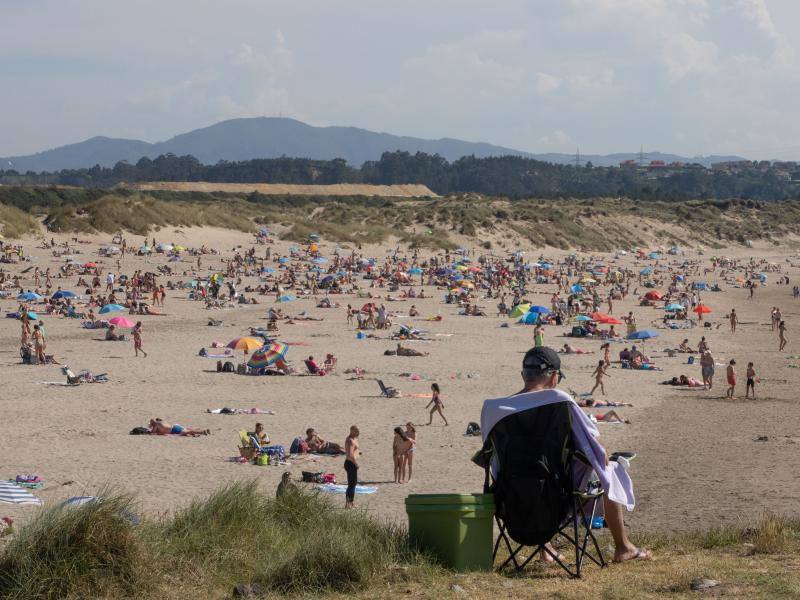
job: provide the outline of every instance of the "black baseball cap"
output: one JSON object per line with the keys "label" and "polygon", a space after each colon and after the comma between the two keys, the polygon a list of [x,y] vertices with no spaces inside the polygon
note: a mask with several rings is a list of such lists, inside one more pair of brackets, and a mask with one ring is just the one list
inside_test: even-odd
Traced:
{"label": "black baseball cap", "polygon": [[538,371],[542,373],[553,372],[557,372],[562,380],[563,374],[560,369],[561,363],[558,353],[549,347],[533,347],[525,355],[522,366],[524,370]]}

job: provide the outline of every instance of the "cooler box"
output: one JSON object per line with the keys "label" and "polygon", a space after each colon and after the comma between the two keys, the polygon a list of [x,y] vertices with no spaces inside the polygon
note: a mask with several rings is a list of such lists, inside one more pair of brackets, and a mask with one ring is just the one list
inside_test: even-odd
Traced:
{"label": "cooler box", "polygon": [[408,496],[405,501],[409,522],[409,535],[411,542],[434,555],[446,566],[457,571],[487,571],[492,570],[494,499],[492,494],[422,494]]}

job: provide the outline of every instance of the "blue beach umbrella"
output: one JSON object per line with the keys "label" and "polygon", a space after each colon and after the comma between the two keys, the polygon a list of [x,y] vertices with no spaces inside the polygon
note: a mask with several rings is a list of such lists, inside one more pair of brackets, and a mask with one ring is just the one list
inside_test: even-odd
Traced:
{"label": "blue beach umbrella", "polygon": [[651,274],[653,270],[652,267],[649,266],[644,268],[640,271],[640,275],[647,275]]}
{"label": "blue beach umbrella", "polygon": [[414,275],[422,274],[422,269],[416,267],[411,269],[407,272],[409,273],[407,274]]}
{"label": "blue beach umbrella", "polygon": [[277,301],[280,302],[288,302],[296,300],[296,296],[287,294],[280,296]]}
{"label": "blue beach umbrella", "polygon": [[666,311],[685,310],[685,308],[683,305],[675,303],[669,303],[665,308]]}
{"label": "blue beach umbrella", "polygon": [[645,329],[643,330],[635,331],[627,336],[627,339],[632,340],[645,340],[660,336],[657,332],[651,330]]}
{"label": "blue beach umbrella", "polygon": [[66,299],[76,298],[77,296],[75,293],[68,290],[59,290],[53,294],[52,298],[57,299],[68,298]]}
{"label": "blue beach umbrella", "polygon": [[576,321],[583,322],[587,322],[592,321],[592,318],[586,315],[580,315],[576,317]]}
{"label": "blue beach umbrella", "polygon": [[124,311],[125,307],[121,305],[117,304],[107,304],[102,307],[99,311],[100,314],[106,314],[112,312]]}
{"label": "blue beach umbrella", "polygon": [[528,312],[530,313],[543,314],[549,314],[551,311],[547,308],[543,306],[536,305],[532,306],[531,306]]}
{"label": "blue beach umbrella", "polygon": [[33,292],[25,292],[17,295],[17,300],[27,301],[38,300],[42,299],[42,296]]}

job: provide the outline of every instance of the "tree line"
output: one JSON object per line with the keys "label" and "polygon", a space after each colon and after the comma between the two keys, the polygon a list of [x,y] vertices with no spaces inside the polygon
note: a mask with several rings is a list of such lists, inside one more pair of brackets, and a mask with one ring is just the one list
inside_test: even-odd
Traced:
{"label": "tree line", "polygon": [[57,172],[19,173],[13,170],[0,171],[0,184],[19,186],[30,185],[60,185],[90,188],[108,188],[123,183],[162,181],[203,181],[221,183],[279,183],[312,184],[361,183],[384,185],[418,183],[441,195],[468,193],[514,198],[619,197],[648,200],[684,200],[737,198],[767,201],[800,199],[800,171],[793,173],[767,163],[757,163],[731,171],[706,169],[701,164],[658,170],[644,168],[577,166],[550,163],[516,156],[479,158],[469,156],[450,162],[438,155],[398,151],[384,153],[379,160],[366,162],[358,169],[342,159],[320,160],[287,157],[238,161],[221,161],[213,165],[205,165],[191,155],[179,156],[168,154],[152,159],[143,157],[133,165],[123,160],[110,168],[95,166],[91,168],[61,170]]}

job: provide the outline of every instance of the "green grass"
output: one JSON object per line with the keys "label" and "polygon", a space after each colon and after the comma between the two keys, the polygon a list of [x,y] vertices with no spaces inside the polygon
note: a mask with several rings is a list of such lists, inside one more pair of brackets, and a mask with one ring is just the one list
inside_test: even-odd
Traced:
{"label": "green grass", "polygon": [[22,210],[10,205],[0,204],[0,234],[7,239],[15,239],[34,232],[38,230],[38,224],[34,218]]}
{"label": "green grass", "polygon": [[173,597],[177,590],[191,597],[224,597],[236,584],[258,584],[276,594],[287,595],[354,592],[384,581],[393,566],[402,565],[423,578],[432,567],[408,545],[404,532],[372,520],[361,513],[334,509],[327,497],[314,494],[298,494],[278,501],[259,492],[255,482],[230,485],[164,519],[147,520],[135,527],[124,515],[136,509],[130,497],[106,491],[99,494],[102,500],[74,508],[48,508],[22,528],[0,554],[0,597],[8,599],[107,598]]}
{"label": "green grass", "polygon": [[[235,584],[258,585],[272,597],[393,599],[399,596],[416,599],[452,596],[451,584],[459,584],[471,598],[493,600],[499,597],[616,598],[689,598],[691,580],[702,577],[722,580],[724,593],[731,597],[766,598],[794,598],[800,593],[800,521],[769,514],[746,526],[727,526],[689,534],[638,536],[633,541],[654,550],[656,560],[606,568],[586,567],[583,580],[568,580],[561,571],[534,563],[522,573],[479,573],[455,574],[437,566],[411,547],[404,531],[378,522],[357,511],[345,511],[321,495],[298,494],[278,501],[260,492],[255,482],[230,485],[172,514],[133,525],[125,515],[136,511],[135,502],[127,495],[104,489],[98,495],[103,500],[73,508],[48,508],[19,529],[7,546],[0,546],[0,599],[45,600],[60,598],[229,598]],[[607,532],[600,532],[601,548],[611,543]]]}

